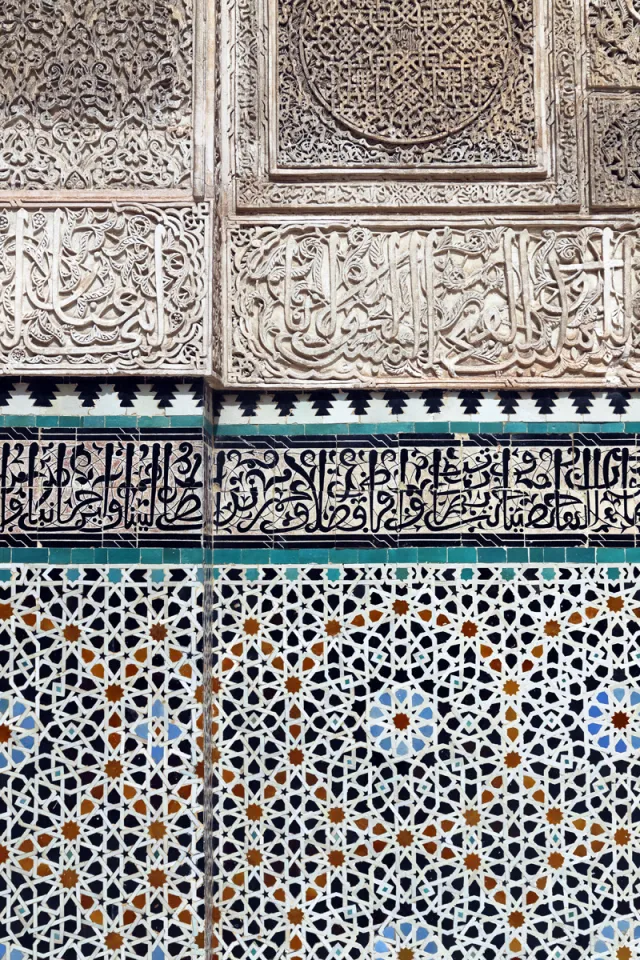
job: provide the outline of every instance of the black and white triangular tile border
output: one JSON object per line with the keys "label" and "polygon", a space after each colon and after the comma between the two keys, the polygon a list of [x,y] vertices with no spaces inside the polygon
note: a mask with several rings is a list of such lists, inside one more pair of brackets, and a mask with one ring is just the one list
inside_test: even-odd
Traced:
{"label": "black and white triangular tile border", "polygon": [[296,422],[301,424],[322,421],[340,423],[360,422],[364,423],[445,421],[498,422],[512,421],[603,422],[624,420],[640,422],[640,391],[617,389],[599,391],[595,390],[484,391],[476,390],[447,391],[431,389],[413,392],[387,390],[379,392],[323,390],[304,392],[283,391],[279,392],[236,391],[213,393],[212,398],[212,413],[219,424]]}
{"label": "black and white triangular tile border", "polygon": [[168,378],[160,378],[149,381],[139,381],[129,378],[104,379],[100,378],[84,378],[73,381],[61,381],[47,377],[22,380],[0,378],[0,415],[26,416],[33,414],[70,417],[77,416],[196,416],[204,414],[203,381],[197,379],[184,381]]}

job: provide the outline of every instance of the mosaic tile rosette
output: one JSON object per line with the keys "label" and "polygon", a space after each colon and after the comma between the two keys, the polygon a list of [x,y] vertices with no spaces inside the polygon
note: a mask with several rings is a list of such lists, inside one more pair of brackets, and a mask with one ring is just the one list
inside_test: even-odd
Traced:
{"label": "mosaic tile rosette", "polygon": [[346,566],[220,567],[215,592],[219,630],[216,675],[222,717],[214,791],[219,879],[216,934],[222,957],[360,957],[417,960],[422,957],[558,960],[630,959],[638,955],[634,921],[639,914],[640,820],[636,795],[640,766],[634,744],[636,692],[640,679],[640,569],[636,567]]}

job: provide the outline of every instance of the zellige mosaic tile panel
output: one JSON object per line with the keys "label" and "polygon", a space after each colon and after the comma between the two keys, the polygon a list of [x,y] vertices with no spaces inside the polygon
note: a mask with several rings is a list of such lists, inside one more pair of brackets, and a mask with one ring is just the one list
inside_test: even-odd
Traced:
{"label": "zellige mosaic tile panel", "polygon": [[0,850],[4,890],[0,906],[0,955],[13,960],[73,960],[114,957],[118,960],[195,960],[204,956],[204,914],[202,876],[203,694],[201,668],[202,644],[202,588],[197,567],[37,567],[0,567],[0,791],[5,805]]}
{"label": "zellige mosaic tile panel", "polygon": [[218,830],[212,861],[218,872],[216,933],[220,958],[368,958],[372,960],[508,960],[632,960],[640,950],[640,813],[637,802],[640,744],[640,568],[592,566],[275,566],[218,568],[215,586],[218,625],[215,673],[221,719],[212,798]]}

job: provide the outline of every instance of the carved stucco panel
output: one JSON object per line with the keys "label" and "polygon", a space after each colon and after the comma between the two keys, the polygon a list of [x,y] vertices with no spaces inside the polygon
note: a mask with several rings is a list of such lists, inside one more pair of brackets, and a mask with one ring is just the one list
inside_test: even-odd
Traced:
{"label": "carved stucco panel", "polygon": [[590,102],[590,146],[591,166],[590,187],[592,204],[597,207],[636,208],[640,207],[640,95],[631,93],[622,94],[597,94],[593,93]]}
{"label": "carved stucco panel", "polygon": [[0,12],[0,188],[19,190],[51,189],[90,190],[134,188],[141,191],[191,187],[193,88],[193,0],[3,0]]}
{"label": "carved stucco panel", "polygon": [[21,371],[123,372],[158,371],[206,372],[209,333],[208,288],[208,209],[206,205],[169,209],[159,207],[61,208],[44,210],[0,209],[0,369],[10,372]]}
{"label": "carved stucco panel", "polygon": [[589,82],[594,87],[632,87],[640,85],[640,12],[634,0],[589,0],[588,18],[589,36]]}
{"label": "carved stucco panel", "polygon": [[232,384],[256,385],[321,384],[385,385],[538,384],[582,383],[605,384],[640,381],[640,233],[603,226],[503,225],[490,227],[456,225],[414,230],[357,226],[235,225],[229,233],[227,381]]}
{"label": "carved stucco panel", "polygon": [[277,83],[274,93],[277,116],[277,164],[286,167],[426,167],[439,164],[500,167],[537,166],[538,139],[534,82],[537,51],[533,0],[449,0],[435,4],[396,0],[382,4],[361,0],[278,0],[274,57],[277,61]]}
{"label": "carved stucco panel", "polygon": [[[489,113],[496,108],[490,137],[484,119],[474,119],[461,135],[450,118],[451,136],[428,143],[386,143],[369,135],[381,118],[360,118],[358,131],[347,127],[348,116],[336,119],[336,111],[349,112],[347,96],[329,110],[330,90],[314,97],[310,82],[298,79],[279,56],[278,38],[293,30],[295,9],[308,9],[303,2],[283,0],[280,19],[275,0],[223,0],[221,11],[222,142],[230,145],[224,173],[229,202],[236,210],[342,211],[447,208],[578,208],[584,180],[578,146],[580,133],[582,92],[580,14],[576,0],[543,0],[516,15],[520,40],[519,67],[508,71],[520,106],[506,104],[502,87],[488,98]],[[435,130],[435,115],[427,117],[420,98],[415,96],[414,127],[418,137]],[[417,56],[414,39],[399,30],[398,43],[408,57]],[[460,70],[454,56],[462,41],[453,31],[449,40],[451,64]],[[300,60],[300,43],[288,40],[291,58]],[[491,87],[491,75],[477,85],[478,93]],[[467,161],[477,166],[461,178],[461,168]],[[518,127],[517,145],[507,130]],[[401,135],[411,137],[410,123]],[[373,10],[376,5],[362,2],[361,6]],[[540,117],[537,133],[533,116]],[[465,143],[453,144],[461,136]]]}

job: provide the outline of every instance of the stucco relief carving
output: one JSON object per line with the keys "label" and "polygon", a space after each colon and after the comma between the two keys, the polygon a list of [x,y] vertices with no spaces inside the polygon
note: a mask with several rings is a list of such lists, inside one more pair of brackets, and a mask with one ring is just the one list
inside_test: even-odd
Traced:
{"label": "stucco relief carving", "polygon": [[592,203],[597,207],[640,208],[640,96],[629,93],[624,95],[592,94],[590,104],[590,127],[591,157],[590,186]]}
{"label": "stucco relief carving", "polygon": [[[314,0],[223,0],[221,11],[222,142],[231,144],[223,169],[232,211],[380,211],[430,209],[579,207],[583,177],[578,148],[582,91],[578,0],[479,0],[403,6],[402,0],[318,3]],[[438,23],[438,44],[431,46],[431,26]],[[377,50],[377,56],[367,61],[367,49]],[[376,59],[389,65],[378,70]]]}
{"label": "stucco relief carving", "polygon": [[442,2],[399,0],[279,0],[277,48],[277,162],[283,166],[399,166],[441,163],[504,165],[535,165],[537,140],[534,85],[534,37],[532,0],[520,0],[508,6],[501,0],[448,0]]}
{"label": "stucco relief carving", "polygon": [[235,226],[230,233],[231,274],[228,293],[229,329],[227,381],[246,384],[410,384],[604,383],[640,382],[640,234],[599,226],[501,225],[492,228],[451,226],[420,230],[282,226]]}
{"label": "stucco relief carving", "polygon": [[640,6],[636,0],[589,0],[589,28],[590,84],[596,87],[634,87],[640,83]]}
{"label": "stucco relief carving", "polygon": [[192,151],[192,0],[4,0],[0,14],[0,188],[21,190],[135,188],[139,190],[189,188],[191,179]]}
{"label": "stucco relief carving", "polygon": [[52,372],[62,370],[77,372],[205,371],[208,334],[207,206],[179,208],[137,207],[94,209],[0,210],[0,369],[7,371]]}

